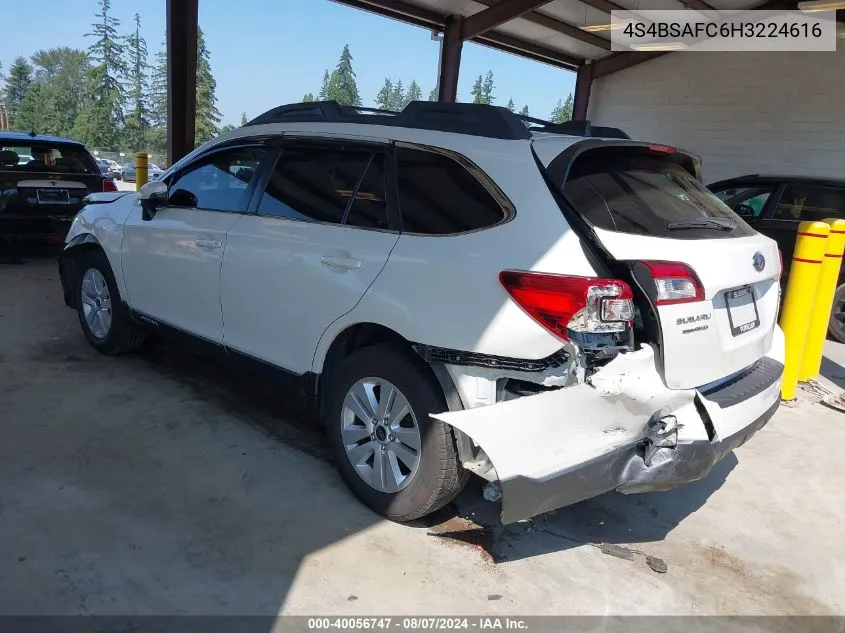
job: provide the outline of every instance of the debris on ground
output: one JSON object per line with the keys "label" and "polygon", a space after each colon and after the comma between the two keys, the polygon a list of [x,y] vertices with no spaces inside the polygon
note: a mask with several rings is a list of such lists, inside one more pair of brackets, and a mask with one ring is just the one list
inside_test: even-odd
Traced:
{"label": "debris on ground", "polygon": [[666,562],[662,559],[650,555],[646,555],[646,561],[647,565],[654,571],[662,574],[667,572],[668,568]]}
{"label": "debris on ground", "polygon": [[603,543],[599,546],[602,553],[627,560],[633,560],[634,554],[631,550],[625,547],[613,544]]}
{"label": "debris on ground", "polygon": [[499,594],[489,594],[487,598],[489,602],[490,601],[496,601],[501,600],[502,596]]}

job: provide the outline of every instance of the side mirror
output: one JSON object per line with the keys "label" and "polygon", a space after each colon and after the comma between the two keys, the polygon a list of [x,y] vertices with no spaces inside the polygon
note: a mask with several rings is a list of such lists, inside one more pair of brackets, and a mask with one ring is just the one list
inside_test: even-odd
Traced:
{"label": "side mirror", "polygon": [[164,182],[158,181],[150,181],[141,186],[139,191],[140,195],[140,201],[142,208],[142,219],[148,221],[154,217],[157,208],[167,203],[167,186]]}

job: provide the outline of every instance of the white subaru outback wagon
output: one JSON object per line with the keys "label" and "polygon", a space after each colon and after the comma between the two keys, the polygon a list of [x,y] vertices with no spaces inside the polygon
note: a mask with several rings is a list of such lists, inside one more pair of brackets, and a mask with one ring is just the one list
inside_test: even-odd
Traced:
{"label": "white subaru outback wagon", "polygon": [[108,355],[134,351],[151,335],[184,337],[215,356],[295,389],[295,397],[310,398],[321,413],[340,474],[353,493],[374,511],[399,522],[422,517],[450,502],[474,473],[502,492],[502,522],[514,522],[603,493],[665,490],[706,476],[713,465],[767,423],[779,405],[785,341],[777,323],[781,267],[777,243],[757,233],[701,184],[699,159],[676,148],[632,140],[615,128],[592,128],[585,122],[554,126],[495,106],[414,102],[400,113],[373,112],[320,102],[274,108],[241,128],[204,144],[136,192],[92,194],[72,224],[59,263],[65,303],[75,309],[90,345]]}

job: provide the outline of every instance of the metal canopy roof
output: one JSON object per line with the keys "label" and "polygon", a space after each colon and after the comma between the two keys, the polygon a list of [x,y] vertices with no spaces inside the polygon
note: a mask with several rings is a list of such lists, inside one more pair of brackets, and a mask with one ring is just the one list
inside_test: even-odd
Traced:
{"label": "metal canopy roof", "polygon": [[594,62],[593,79],[663,53],[612,52],[609,31],[590,32],[582,28],[610,23],[610,11],[685,10],[738,10],[754,8],[791,9],[795,3],[788,0],[777,2],[762,0],[333,0],[338,3],[441,32],[452,15],[462,19],[463,28],[469,30],[470,37],[460,37],[465,41],[470,41],[570,70],[576,70],[587,62]]}

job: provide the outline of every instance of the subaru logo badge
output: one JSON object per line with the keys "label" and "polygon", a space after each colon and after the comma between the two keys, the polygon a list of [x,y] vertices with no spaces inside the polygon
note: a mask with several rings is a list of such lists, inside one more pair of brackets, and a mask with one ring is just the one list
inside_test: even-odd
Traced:
{"label": "subaru logo badge", "polygon": [[764,269],[765,265],[765,259],[761,252],[756,252],[753,257],[753,266],[756,271],[760,272]]}

